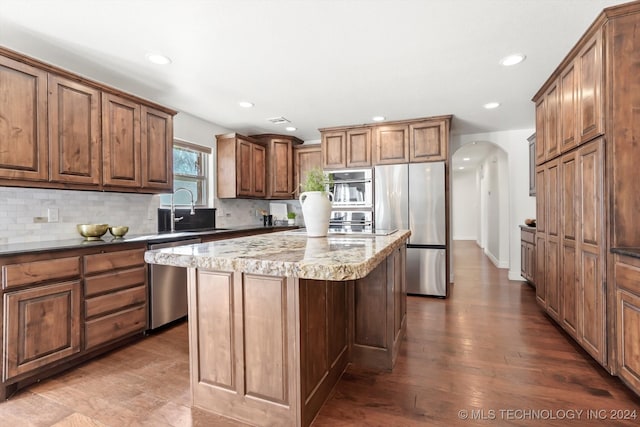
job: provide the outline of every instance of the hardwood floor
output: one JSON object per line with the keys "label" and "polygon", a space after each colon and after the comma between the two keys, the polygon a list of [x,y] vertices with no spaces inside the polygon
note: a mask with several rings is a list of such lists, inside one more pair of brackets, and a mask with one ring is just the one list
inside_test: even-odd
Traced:
{"label": "hardwood floor", "polygon": [[[408,332],[394,372],[381,372],[350,366],[319,413],[313,426],[402,426],[509,425],[566,426],[639,425],[640,399],[596,363],[536,307],[534,289],[521,282],[509,282],[506,270],[497,270],[473,242],[455,241],[454,249],[455,284],[448,300],[410,297],[408,303]],[[182,323],[19,392],[0,405],[0,426],[239,426],[244,425],[190,407],[186,323]],[[627,420],[612,420],[614,415],[627,416]]]}

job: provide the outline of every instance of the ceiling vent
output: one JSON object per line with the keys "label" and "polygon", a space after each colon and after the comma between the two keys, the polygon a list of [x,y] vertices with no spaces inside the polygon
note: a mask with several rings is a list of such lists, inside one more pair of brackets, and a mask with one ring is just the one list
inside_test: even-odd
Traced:
{"label": "ceiling vent", "polygon": [[274,124],[281,124],[290,123],[290,121],[283,117],[276,117],[272,118],[266,119],[270,122]]}

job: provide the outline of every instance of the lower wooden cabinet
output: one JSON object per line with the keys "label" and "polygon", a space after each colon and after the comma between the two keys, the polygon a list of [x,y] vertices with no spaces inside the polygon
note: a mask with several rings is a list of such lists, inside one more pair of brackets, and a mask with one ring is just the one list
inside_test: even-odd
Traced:
{"label": "lower wooden cabinet", "polygon": [[4,294],[3,373],[3,381],[9,380],[17,376],[37,369],[80,352],[81,292],[80,280],[76,280],[36,287]]}
{"label": "lower wooden cabinet", "polygon": [[521,226],[521,275],[524,279],[532,284],[535,284],[535,272],[536,268],[535,259],[535,254],[536,250],[535,243],[536,232],[534,227],[525,227]]}
{"label": "lower wooden cabinet", "polygon": [[617,372],[624,382],[637,393],[640,394],[640,259],[616,255],[614,264],[616,289],[616,308],[617,362]]}

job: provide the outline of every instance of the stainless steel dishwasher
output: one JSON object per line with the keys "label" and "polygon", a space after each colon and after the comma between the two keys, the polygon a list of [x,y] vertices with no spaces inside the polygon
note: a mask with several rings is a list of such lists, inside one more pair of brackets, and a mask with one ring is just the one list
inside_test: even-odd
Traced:
{"label": "stainless steel dishwasher", "polygon": [[[153,264],[150,264],[150,276],[149,287],[150,297],[149,328],[154,329],[186,316],[188,311],[187,300],[187,269],[182,267],[177,267]],[[180,246],[201,243],[201,239],[189,239],[183,240],[149,245],[150,250]]]}

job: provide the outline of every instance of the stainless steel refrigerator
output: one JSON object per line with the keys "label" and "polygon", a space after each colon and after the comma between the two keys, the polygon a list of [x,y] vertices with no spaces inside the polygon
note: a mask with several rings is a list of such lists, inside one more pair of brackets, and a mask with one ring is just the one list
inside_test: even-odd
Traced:
{"label": "stainless steel refrigerator", "polygon": [[445,162],[433,162],[396,165],[378,166],[374,167],[374,227],[380,229],[410,229],[412,233],[407,244],[406,277],[408,294],[442,297],[447,297],[446,261],[447,257],[445,170]]}

